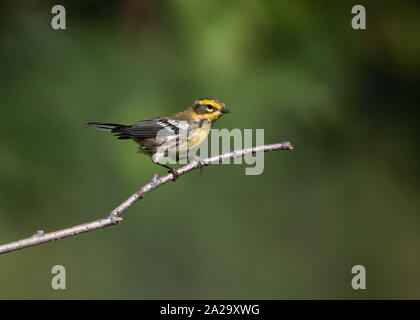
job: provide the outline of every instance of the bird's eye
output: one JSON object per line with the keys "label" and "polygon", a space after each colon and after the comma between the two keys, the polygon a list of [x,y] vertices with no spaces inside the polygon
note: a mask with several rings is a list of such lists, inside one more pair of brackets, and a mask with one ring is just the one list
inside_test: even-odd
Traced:
{"label": "bird's eye", "polygon": [[211,113],[212,112],[214,112],[216,108],[214,106],[210,105],[207,106],[207,111]]}

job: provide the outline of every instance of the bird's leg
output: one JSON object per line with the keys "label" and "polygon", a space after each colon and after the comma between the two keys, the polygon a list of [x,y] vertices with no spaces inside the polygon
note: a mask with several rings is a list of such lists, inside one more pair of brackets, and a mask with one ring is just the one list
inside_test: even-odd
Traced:
{"label": "bird's leg", "polygon": [[176,170],[174,168],[170,168],[168,172],[171,173],[172,173],[173,176],[172,181],[174,182],[179,178],[180,174],[178,174]]}
{"label": "bird's leg", "polygon": [[173,177],[172,179],[174,183],[178,178],[180,176],[175,169],[171,167],[161,163],[157,162],[154,162],[157,164],[161,166],[167,168],[165,169],[169,169],[168,173],[170,173],[174,176]]}
{"label": "bird's leg", "polygon": [[159,161],[163,156],[163,154],[161,153],[155,153],[152,157],[152,161],[156,164],[157,164],[169,170],[168,173],[170,173],[173,175],[173,179],[171,179],[175,182],[179,176],[180,176],[175,169],[167,165],[160,162]]}

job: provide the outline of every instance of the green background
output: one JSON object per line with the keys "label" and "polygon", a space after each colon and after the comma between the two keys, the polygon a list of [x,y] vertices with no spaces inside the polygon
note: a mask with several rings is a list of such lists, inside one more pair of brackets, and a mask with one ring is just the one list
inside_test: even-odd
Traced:
{"label": "green background", "polygon": [[[134,142],[118,141],[110,135],[82,127],[88,121],[129,123],[182,110],[199,97],[212,96],[222,99],[232,112],[216,122],[216,128],[264,128],[266,144],[289,140],[295,145],[295,151],[265,153],[265,172],[258,176],[244,176],[245,165],[208,166],[201,177],[197,170],[149,194],[125,213],[123,224],[0,256],[0,298],[75,299],[226,299],[311,299],[420,298],[419,133],[419,100],[420,43],[417,36],[420,29],[419,4],[413,1],[243,1],[177,1],[60,1],[37,3],[30,1],[9,1],[1,5],[0,152],[0,244],[30,236],[40,229],[48,232],[103,217],[156,174],[166,173],[137,151]],[[351,28],[351,7],[356,4],[366,5],[368,29],[356,31]],[[351,289],[351,267],[360,263],[367,268],[367,291]],[[52,30],[52,4],[63,4],[67,12],[67,30]],[[67,290],[52,290],[51,285],[53,265],[64,265],[67,272]]]}

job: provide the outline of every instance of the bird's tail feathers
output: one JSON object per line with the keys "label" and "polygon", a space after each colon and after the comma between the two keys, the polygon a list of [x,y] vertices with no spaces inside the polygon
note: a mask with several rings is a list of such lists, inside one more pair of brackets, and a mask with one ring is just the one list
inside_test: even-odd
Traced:
{"label": "bird's tail feathers", "polygon": [[86,124],[86,127],[94,128],[97,129],[111,132],[115,132],[116,130],[117,129],[126,127],[126,125],[117,124],[107,123],[91,122]]}

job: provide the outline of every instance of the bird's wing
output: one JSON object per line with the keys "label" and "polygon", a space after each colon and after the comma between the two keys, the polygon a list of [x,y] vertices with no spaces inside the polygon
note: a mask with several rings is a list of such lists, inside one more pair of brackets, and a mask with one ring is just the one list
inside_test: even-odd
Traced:
{"label": "bird's wing", "polygon": [[146,120],[138,122],[130,126],[123,127],[112,130],[114,132],[122,139],[131,138],[138,138],[142,139],[151,138],[155,138],[158,134],[160,137],[177,135],[180,130],[188,130],[189,125],[186,121],[164,118],[154,118],[152,119]]}

